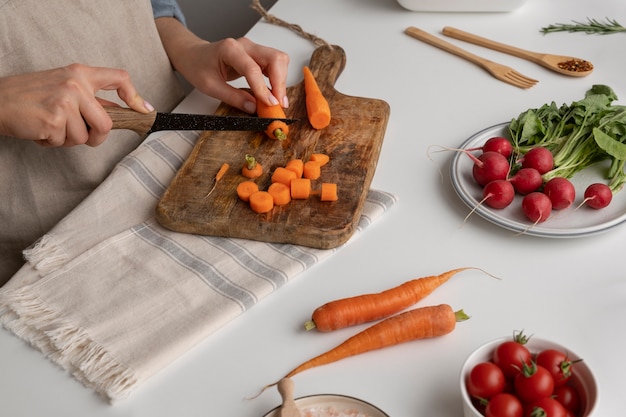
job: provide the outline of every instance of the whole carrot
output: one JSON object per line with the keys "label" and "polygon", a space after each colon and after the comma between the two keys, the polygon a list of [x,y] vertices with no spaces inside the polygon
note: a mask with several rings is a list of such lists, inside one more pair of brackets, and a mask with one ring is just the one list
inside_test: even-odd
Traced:
{"label": "whole carrot", "polygon": [[[415,340],[444,336],[454,330],[457,322],[470,319],[462,310],[455,311],[447,304],[418,308],[390,317],[356,334],[334,348],[318,356],[304,362],[289,372],[284,378],[289,378],[303,371],[363,353]],[[273,383],[263,388],[263,390],[277,384]]]}
{"label": "whole carrot", "polygon": [[472,267],[464,267],[445,272],[439,275],[413,279],[398,286],[379,293],[365,294],[331,301],[317,308],[314,312],[311,320],[305,323],[305,329],[310,330],[314,328],[323,332],[331,331],[384,318],[397,313],[413,305],[427,296],[457,273],[470,269],[481,269]]}

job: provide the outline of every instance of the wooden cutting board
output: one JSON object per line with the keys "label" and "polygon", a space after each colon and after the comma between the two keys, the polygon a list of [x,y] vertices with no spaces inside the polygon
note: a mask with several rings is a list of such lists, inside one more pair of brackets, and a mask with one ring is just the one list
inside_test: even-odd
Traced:
{"label": "wooden cutting board", "polygon": [[[312,128],[307,120],[303,82],[288,88],[287,92],[290,102],[287,117],[301,119],[290,126],[289,137],[283,141],[272,140],[262,132],[236,132],[214,131],[203,133],[157,205],[157,219],[164,227],[178,232],[296,244],[323,249],[334,248],[346,242],[356,229],[376,167],[390,112],[390,106],[383,100],[348,96],[335,91],[334,84],[347,63],[345,52],[340,46],[316,48],[308,65],[330,104],[332,119],[330,126],[319,131]],[[315,194],[306,200],[294,200],[285,206],[277,206],[269,213],[257,214],[251,210],[248,204],[237,198],[236,186],[245,179],[240,173],[246,153],[253,155],[264,168],[265,174],[255,181],[263,191],[270,185],[271,174],[276,167],[284,166],[290,159],[299,158],[307,161],[312,153],[323,153],[330,156],[330,162],[323,167],[320,179],[313,182],[313,190],[319,189],[322,182],[337,183],[339,201],[321,202]],[[218,183],[214,191],[207,197],[215,175],[223,163],[230,163],[230,169]],[[245,115],[238,110],[221,103],[215,113],[222,115]]]}

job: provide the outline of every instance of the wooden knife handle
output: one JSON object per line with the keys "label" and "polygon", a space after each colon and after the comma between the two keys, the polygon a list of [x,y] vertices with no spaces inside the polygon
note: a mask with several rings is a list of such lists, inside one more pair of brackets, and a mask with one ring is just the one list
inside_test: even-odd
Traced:
{"label": "wooden knife handle", "polygon": [[133,130],[141,136],[145,136],[151,129],[156,119],[156,111],[148,113],[141,113],[131,109],[127,108],[112,106],[103,107],[113,121],[113,129],[122,129]]}

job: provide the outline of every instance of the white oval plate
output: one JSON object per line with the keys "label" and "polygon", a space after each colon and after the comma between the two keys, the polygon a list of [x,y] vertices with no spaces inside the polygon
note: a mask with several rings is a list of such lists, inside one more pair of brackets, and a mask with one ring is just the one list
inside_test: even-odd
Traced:
{"label": "white oval plate", "polygon": [[[315,395],[300,397],[295,399],[296,404],[300,411],[303,417],[310,416],[324,416],[337,415],[337,412],[342,412],[341,416],[350,416],[361,417],[365,416],[370,417],[389,417],[387,414],[375,406],[362,400],[349,396],[330,394]],[[278,417],[280,405],[267,413],[264,417]],[[326,410],[335,410],[335,415],[331,412],[314,414],[317,410],[321,411]]]}
{"label": "white oval plate", "polygon": [[[626,190],[615,193],[611,204],[603,209],[597,210],[584,206],[577,208],[582,201],[585,188],[593,182],[607,182],[601,172],[609,165],[599,163],[580,172],[571,179],[577,193],[575,202],[568,208],[560,211],[554,210],[549,218],[545,222],[534,225],[526,218],[521,209],[521,203],[522,197],[518,195],[510,206],[503,209],[493,209],[485,205],[478,205],[482,198],[482,189],[474,180],[472,176],[472,169],[473,163],[468,156],[461,152],[457,152],[452,159],[451,170],[451,178],[454,189],[463,202],[471,209],[476,208],[474,213],[493,223],[506,229],[532,236],[562,238],[583,237],[606,231],[625,222],[626,218]],[[508,128],[508,123],[503,123],[485,129],[473,135],[461,145],[462,150],[482,146],[488,139],[494,136],[500,136],[509,137]]]}

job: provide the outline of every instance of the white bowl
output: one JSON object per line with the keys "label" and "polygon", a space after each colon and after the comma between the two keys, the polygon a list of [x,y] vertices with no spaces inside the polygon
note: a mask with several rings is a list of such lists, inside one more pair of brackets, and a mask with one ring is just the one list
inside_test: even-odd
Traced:
{"label": "white bowl", "polygon": [[397,0],[400,5],[406,9],[413,11],[432,12],[510,12],[522,6],[527,0]]}
{"label": "white bowl", "polygon": [[[320,394],[300,397],[295,399],[296,405],[300,409],[302,417],[310,416],[315,417],[339,416],[346,417],[390,417],[377,407],[365,401],[349,396],[330,394]],[[264,417],[279,417],[280,405],[264,415]],[[334,414],[330,412],[325,411],[334,410]]]}
{"label": "white bowl", "polygon": [[[548,340],[537,338],[533,336],[529,340],[526,345],[533,355],[545,349],[555,349],[567,353],[569,357],[572,361],[583,359],[575,364],[571,382],[581,395],[582,407],[582,412],[581,417],[592,417],[594,409],[598,401],[598,389],[595,378],[586,361],[570,349]],[[463,412],[464,417],[484,417],[473,405],[472,401],[467,391],[466,384],[467,377],[473,367],[480,362],[490,361],[496,346],[503,342],[511,339],[511,337],[504,337],[484,344],[469,355],[462,367],[460,375],[460,388],[463,401]]]}

